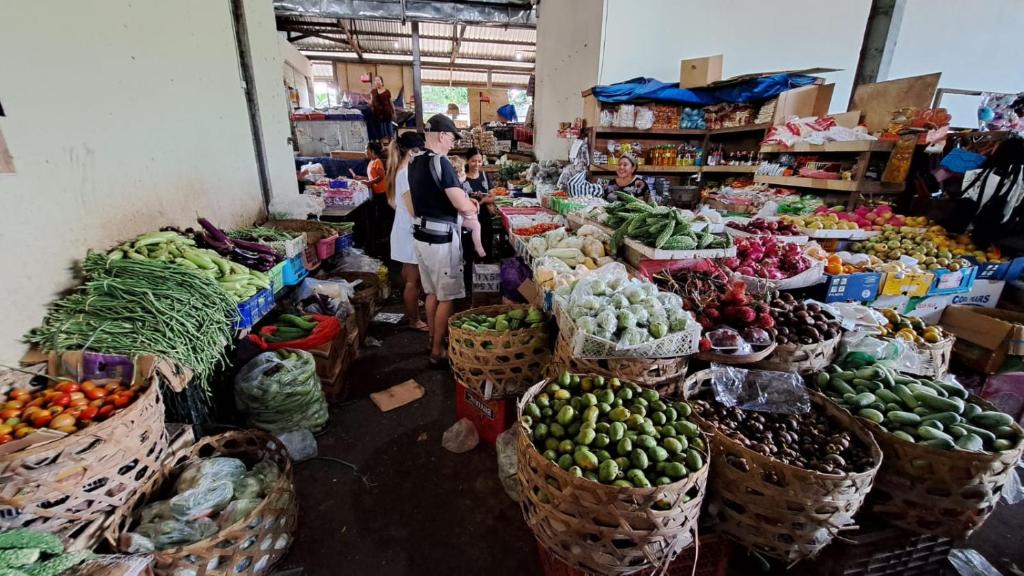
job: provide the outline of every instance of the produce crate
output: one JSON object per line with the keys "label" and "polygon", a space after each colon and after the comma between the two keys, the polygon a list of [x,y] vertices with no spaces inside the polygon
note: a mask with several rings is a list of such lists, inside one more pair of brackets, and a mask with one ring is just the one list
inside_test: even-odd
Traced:
{"label": "produce crate", "polygon": [[188,573],[200,576],[226,575],[253,576],[271,573],[271,568],[286,554],[292,543],[297,522],[297,499],[292,481],[291,461],[284,445],[273,436],[256,430],[243,430],[204,438],[166,464],[160,474],[153,477],[132,502],[118,510],[113,526],[107,536],[111,545],[122,552],[120,535],[130,531],[137,523],[137,514],[140,508],[162,497],[165,486],[176,480],[188,465],[198,459],[217,455],[239,458],[250,468],[261,460],[268,459],[276,465],[281,474],[277,481],[267,486],[262,500],[248,515],[205,539],[178,547],[162,550],[154,555],[153,570],[157,576],[169,576]]}
{"label": "produce crate", "polygon": [[655,389],[662,397],[675,398],[686,374],[689,356],[662,359],[632,358],[588,359],[572,357],[572,344],[563,336],[558,335],[554,359],[548,367],[547,376],[553,377],[563,370],[575,373],[599,374],[608,377],[615,377],[638,384],[643,387]]}
{"label": "produce crate", "polygon": [[307,242],[306,237],[306,233],[298,233],[295,237],[287,241],[275,241],[269,242],[269,245],[277,252],[287,258],[291,258],[301,254]]}
{"label": "produce crate", "polygon": [[265,289],[246,300],[238,304],[239,318],[236,320],[235,329],[240,330],[244,330],[249,329],[261,320],[269,311],[273,309],[275,301],[273,293],[270,289]]}
{"label": "produce crate", "polygon": [[798,564],[796,568],[796,576],[931,576],[940,574],[947,563],[947,558],[953,546],[953,540],[931,535],[917,535],[894,527],[876,526],[866,526],[838,538],[815,560]]}
{"label": "produce crate", "polygon": [[579,211],[584,209],[588,205],[581,203],[573,202],[568,198],[552,197],[551,205],[553,210],[559,214],[564,216],[570,213]]}
{"label": "produce crate", "polygon": [[331,235],[316,242],[316,251],[318,259],[322,261],[327,259],[336,253],[336,246],[339,236],[340,235]]}
{"label": "produce crate", "polygon": [[[636,573],[636,576],[726,576],[728,572],[729,557],[731,550],[731,544],[729,540],[715,534],[704,534],[699,537],[699,546],[692,546],[682,551],[667,567],[663,573],[655,569],[649,569]],[[591,573],[574,568],[566,564],[553,555],[538,541],[538,553],[544,576],[592,576]]]}
{"label": "produce crate", "polygon": [[456,419],[467,418],[472,422],[478,433],[480,439],[492,445],[496,443],[497,436],[509,428],[515,420],[514,413],[514,398],[492,399],[486,399],[456,380]]}
{"label": "produce crate", "polygon": [[284,279],[285,268],[289,265],[287,260],[283,260],[275,265],[267,274],[268,274],[272,292],[276,295],[282,291],[286,286]]}
{"label": "produce crate", "polygon": [[307,277],[309,273],[303,261],[303,256],[299,255],[291,258],[285,261],[286,266],[282,271],[282,279],[284,286],[293,286],[298,284]]}
{"label": "produce crate", "polygon": [[346,233],[339,234],[336,241],[336,252],[343,252],[348,249],[352,248],[354,241],[354,236],[352,232],[344,232]]}

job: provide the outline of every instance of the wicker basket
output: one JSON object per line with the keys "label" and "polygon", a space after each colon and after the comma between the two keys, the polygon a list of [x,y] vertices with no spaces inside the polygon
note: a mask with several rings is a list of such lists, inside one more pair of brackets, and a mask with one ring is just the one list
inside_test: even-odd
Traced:
{"label": "wicker basket", "polygon": [[[651,568],[635,573],[635,576],[726,576],[728,572],[729,558],[731,547],[731,541],[714,533],[702,533],[697,540],[697,545],[689,547],[679,554],[663,571]],[[591,573],[572,568],[556,558],[538,542],[537,546],[540,563],[543,570],[543,576],[590,576]]]}
{"label": "wicker basket", "polygon": [[949,564],[947,558],[953,547],[953,541],[948,538],[910,533],[890,526],[862,526],[855,531],[845,533],[834,541],[818,558],[798,565],[793,572],[793,576],[935,576],[944,573],[943,568]]}
{"label": "wicker basket", "polygon": [[[867,471],[839,475],[825,474],[789,465],[744,447],[741,443],[716,432],[715,426],[695,413],[692,417],[711,438],[711,455],[713,498],[719,502],[720,530],[743,544],[768,556],[791,562],[814,556],[826,546],[843,527],[853,524],[853,517],[867,496],[882,460],[882,452],[868,431],[851,415],[839,409],[822,395],[809,390],[812,403],[869,447],[875,465]],[[684,384],[687,397],[694,395],[704,382],[710,379],[711,371],[705,370],[691,375]]]}
{"label": "wicker basket", "polygon": [[571,344],[574,358],[602,359],[611,358],[675,358],[692,354],[697,351],[701,334],[701,326],[693,320],[682,330],[634,347],[619,348],[616,342],[605,340],[597,336],[577,330],[575,323],[563,306],[556,306],[556,318],[560,330]]}
{"label": "wicker basket", "polygon": [[784,344],[777,346],[771,355],[757,362],[754,367],[762,369],[806,374],[819,371],[831,364],[837,352],[840,337],[838,336],[832,339],[810,345]]}
{"label": "wicker basket", "polygon": [[[1002,489],[1024,452],[1024,440],[1013,450],[995,453],[958,450],[942,450],[900,440],[876,423],[860,419],[872,432],[884,454],[884,460],[866,509],[894,525],[918,533],[957,539],[965,538],[982,525],[994,509],[1000,498]],[[990,403],[972,396],[970,401],[988,410],[997,410]],[[1024,436],[1024,432],[1019,425],[1013,424],[1019,438]]]}
{"label": "wicker basket", "polygon": [[[452,316],[449,321],[449,354],[453,371],[458,381],[485,398],[500,398],[518,394],[543,377],[543,369],[551,360],[550,339],[547,324],[507,331],[475,331],[457,327],[454,322],[468,315],[479,314],[494,316],[517,309],[527,310],[528,306],[516,305],[496,305],[472,309]],[[486,350],[484,344],[490,344]]]}
{"label": "wicker basket", "polygon": [[116,547],[122,534],[135,525],[135,510],[165,494],[161,489],[176,478],[188,464],[198,458],[219,455],[237,457],[250,466],[267,457],[276,464],[281,473],[277,482],[269,488],[262,502],[246,517],[209,538],[178,548],[172,548],[154,552],[153,571],[158,576],[169,576],[186,573],[202,576],[248,576],[267,573],[288,552],[297,522],[297,501],[292,482],[291,461],[283,444],[272,436],[255,430],[243,430],[204,438],[166,463],[160,476],[154,478],[132,503],[118,512],[111,531],[107,533],[108,540]]}
{"label": "wicker basket", "polygon": [[[603,575],[630,574],[647,568],[667,566],[679,553],[693,543],[707,479],[708,466],[674,483],[650,488],[618,488],[572,476],[544,457],[533,445],[521,423],[517,440],[517,476],[520,482],[521,506],[526,521],[539,541],[552,555],[573,568]],[[521,419],[524,406],[548,384],[542,380],[526,391],[518,405],[518,415]],[[655,504],[669,502],[669,510],[658,510]]]}
{"label": "wicker basket", "polygon": [[722,364],[735,365],[743,365],[750,364],[761,361],[771,355],[779,345],[773,341],[772,343],[760,351],[745,355],[737,355],[717,353],[712,351],[699,352],[695,355],[700,360]]}
{"label": "wicker basket", "polygon": [[685,375],[688,365],[688,356],[660,359],[632,358],[584,359],[573,357],[571,344],[563,337],[559,335],[556,345],[555,356],[547,371],[547,376],[554,377],[564,369],[574,373],[589,373],[598,374],[608,377],[617,377],[637,384],[643,387],[656,389],[661,396],[674,396]]}
{"label": "wicker basket", "polygon": [[[125,504],[148,481],[157,475],[167,447],[167,437],[164,425],[164,405],[160,391],[161,372],[146,370],[134,380],[147,386],[134,402],[113,417],[56,440],[0,456],[0,530],[24,527],[60,534],[69,540],[82,543],[82,548],[98,540],[100,535],[93,523]],[[0,392],[7,393],[11,380],[7,386],[0,386]],[[27,385],[27,379],[17,386]]]}
{"label": "wicker basket", "polygon": [[955,338],[951,337],[935,343],[918,343],[913,345],[911,349],[915,351],[918,357],[918,367],[902,369],[906,373],[935,378],[940,378],[947,374]]}

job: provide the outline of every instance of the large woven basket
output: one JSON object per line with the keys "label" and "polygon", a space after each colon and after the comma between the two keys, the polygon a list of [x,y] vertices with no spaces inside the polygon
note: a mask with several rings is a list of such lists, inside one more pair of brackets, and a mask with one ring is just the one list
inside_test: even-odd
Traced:
{"label": "large woven basket", "polygon": [[[768,556],[791,562],[814,556],[825,547],[843,527],[853,525],[853,518],[870,490],[882,459],[882,452],[870,433],[853,417],[816,392],[809,391],[813,405],[827,414],[831,420],[852,433],[869,448],[875,466],[863,472],[844,474],[825,474],[786,464],[745,447],[739,442],[716,432],[715,426],[695,413],[691,418],[711,437],[712,496],[719,504],[720,530],[743,544]],[[684,386],[687,397],[692,397],[711,376],[711,370],[696,372],[687,379]]]}
{"label": "large woven basket", "polygon": [[[161,375],[154,371],[148,378],[145,388],[134,402],[116,415],[73,434],[0,457],[0,530],[24,527],[60,534],[71,541],[99,540],[99,532],[90,528],[95,520],[101,519],[130,500],[143,485],[158,473],[167,447],[167,438],[164,426],[164,406],[160,390]],[[6,393],[12,384],[24,386],[28,380],[0,385],[0,392]]]}
{"label": "large woven basket", "polygon": [[482,396],[489,398],[500,398],[518,394],[543,377],[543,369],[551,360],[550,339],[547,324],[506,331],[475,331],[457,327],[454,322],[468,315],[479,314],[494,316],[516,309],[526,310],[528,306],[516,305],[496,305],[476,308],[452,316],[449,321],[449,354],[452,368],[457,380]]}
{"label": "large woven basket", "polygon": [[[919,533],[957,539],[966,538],[984,523],[999,501],[1002,489],[1021,457],[1024,443],[1020,441],[1014,449],[997,453],[956,450],[942,450],[900,440],[876,423],[860,419],[872,432],[885,456],[866,509],[894,525]],[[988,410],[997,410],[990,403],[972,396],[970,401]],[[1014,423],[1018,437],[1024,437],[1024,430]]]}
{"label": "large woven basket", "polygon": [[132,503],[118,512],[107,538],[117,548],[121,536],[137,524],[136,511],[149,502],[166,497],[165,487],[171,485],[188,464],[196,459],[219,455],[240,458],[249,468],[266,457],[275,463],[281,473],[278,481],[268,489],[263,501],[247,516],[211,537],[182,547],[165,549],[153,553],[153,571],[158,576],[175,576],[188,573],[197,576],[249,576],[267,573],[286,554],[292,542],[298,514],[297,501],[292,481],[291,461],[283,444],[272,436],[256,430],[241,430],[204,438],[166,463],[161,474],[153,479]]}
{"label": "large woven basket", "polygon": [[[650,488],[619,488],[572,476],[536,451],[523,425],[519,422],[517,437],[517,476],[520,483],[521,507],[526,521],[541,544],[553,555],[573,568],[601,575],[623,575],[653,567],[662,568],[694,542],[701,503],[704,497],[708,466],[674,483]],[[548,384],[542,380],[527,390],[518,404],[518,415],[521,419],[524,406]],[[668,509],[658,509],[657,503],[668,503]]]}
{"label": "large woven basket", "polygon": [[577,358],[599,359],[614,358],[673,358],[689,355],[697,352],[701,334],[701,326],[693,320],[682,330],[634,347],[620,348],[617,344],[594,335],[578,330],[575,323],[563,306],[555,306],[556,317],[560,331],[572,345],[573,356]]}
{"label": "large woven basket", "polygon": [[840,336],[828,340],[810,345],[788,344],[781,344],[777,346],[771,355],[755,363],[753,367],[768,370],[806,374],[819,371],[831,364],[837,352]]}
{"label": "large woven basket", "polygon": [[554,359],[548,367],[547,376],[554,377],[563,370],[575,373],[589,373],[598,374],[608,377],[615,377],[635,383],[643,387],[655,389],[662,396],[674,396],[685,375],[689,357],[685,356],[674,358],[623,358],[593,359],[575,358],[572,354],[572,346],[565,337],[560,335],[557,340]]}

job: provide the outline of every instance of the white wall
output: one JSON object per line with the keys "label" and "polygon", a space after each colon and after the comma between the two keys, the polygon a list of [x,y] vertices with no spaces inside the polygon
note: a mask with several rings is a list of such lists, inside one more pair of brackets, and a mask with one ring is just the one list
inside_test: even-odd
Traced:
{"label": "white wall", "polygon": [[553,0],[541,4],[537,31],[536,81],[534,103],[535,141],[535,155],[540,159],[565,159],[568,151],[568,141],[556,137],[559,122],[570,122],[583,113],[581,92],[597,84],[600,61],[603,18],[602,0]]}
{"label": "white wall", "polygon": [[723,75],[727,77],[753,72],[821,67],[839,68],[844,71],[823,76],[836,84],[831,111],[846,111],[871,0],[847,0],[823,2],[819,0],[685,0],[606,0],[604,45],[599,81],[606,85],[639,76],[652,77],[665,82],[679,82],[679,60],[716,54],[724,54]]}
{"label": "white wall", "polygon": [[[956,0],[907,0],[887,79],[893,79],[941,71],[940,87],[971,90],[1013,93],[1024,91],[1024,66],[1020,62],[1020,31],[1024,26],[1024,3],[1019,0],[977,0],[968,3]],[[942,103],[951,108],[954,126],[974,126],[976,122],[976,100],[952,98]],[[953,109],[958,100],[966,107]]]}
{"label": "white wall", "polygon": [[[0,23],[0,96],[7,117],[0,117],[0,127],[15,158],[16,174],[0,176],[0,267],[4,279],[0,318],[0,362],[12,363],[22,354],[21,334],[41,321],[46,303],[74,283],[68,268],[90,248],[103,248],[120,240],[165,225],[189,226],[202,214],[225,228],[254,221],[263,211],[228,2],[203,0],[62,2],[55,0],[6,1]],[[280,61],[273,62],[277,93],[281,93]],[[269,41],[276,54],[276,34]]]}
{"label": "white wall", "polygon": [[[283,66],[285,55],[281,52],[272,1],[268,0],[243,0],[250,52],[253,66],[264,148],[268,167],[272,200],[298,196],[298,186],[293,152],[289,140],[291,136],[289,114],[291,110],[284,83]],[[204,5],[220,3],[228,4],[228,0],[218,0]]]}

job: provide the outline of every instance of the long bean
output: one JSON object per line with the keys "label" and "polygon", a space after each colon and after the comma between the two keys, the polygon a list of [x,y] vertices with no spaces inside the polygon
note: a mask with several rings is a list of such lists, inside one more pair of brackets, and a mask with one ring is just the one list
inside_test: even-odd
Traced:
{"label": "long bean", "polygon": [[257,242],[288,241],[294,237],[283,231],[272,228],[262,227],[243,227],[226,233],[230,238],[246,240]]}
{"label": "long bean", "polygon": [[226,364],[226,347],[231,343],[232,327],[237,316],[235,298],[221,288],[217,281],[202,273],[160,260],[111,259],[102,254],[90,253],[82,264],[87,280],[75,292],[52,305],[42,325],[26,334],[25,339],[47,350],[85,349],[108,353],[131,355],[150,354],[165,357],[193,370],[196,382],[208,393],[208,380],[215,369]]}

